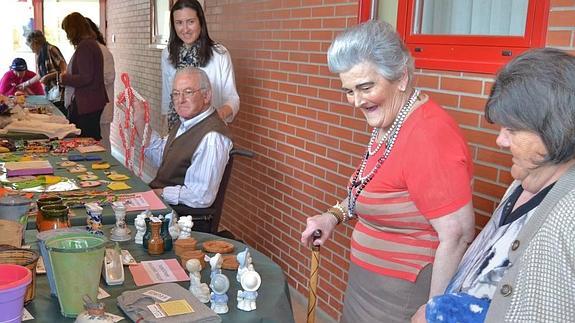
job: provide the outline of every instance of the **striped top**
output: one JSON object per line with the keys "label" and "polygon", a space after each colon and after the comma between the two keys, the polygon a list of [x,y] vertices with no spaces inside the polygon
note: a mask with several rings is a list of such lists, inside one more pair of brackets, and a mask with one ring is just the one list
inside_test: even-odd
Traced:
{"label": "striped top", "polygon": [[[357,200],[356,211],[359,219],[352,234],[351,251],[351,259],[355,264],[375,273],[415,282],[420,269],[433,262],[438,243],[438,237],[429,220],[453,213],[468,203],[471,199],[472,162],[465,142],[457,125],[444,110],[432,101],[428,101],[412,112],[403,125],[389,158],[385,161],[372,180],[364,189]],[[366,173],[372,169],[384,150],[383,146],[367,163]]]}

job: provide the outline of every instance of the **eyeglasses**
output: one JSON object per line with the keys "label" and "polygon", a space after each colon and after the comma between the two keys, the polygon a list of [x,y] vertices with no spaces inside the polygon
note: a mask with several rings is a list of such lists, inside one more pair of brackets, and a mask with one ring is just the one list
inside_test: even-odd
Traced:
{"label": "eyeglasses", "polygon": [[181,97],[183,95],[185,99],[189,99],[190,98],[197,92],[203,90],[203,88],[199,88],[195,90],[188,88],[181,91],[172,91],[170,95],[171,100],[174,101]]}

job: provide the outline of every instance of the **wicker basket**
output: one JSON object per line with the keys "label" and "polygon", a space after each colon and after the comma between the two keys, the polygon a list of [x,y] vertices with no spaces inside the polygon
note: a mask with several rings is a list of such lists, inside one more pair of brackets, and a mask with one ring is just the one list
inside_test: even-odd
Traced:
{"label": "wicker basket", "polygon": [[36,271],[36,267],[39,256],[38,252],[34,250],[17,248],[13,246],[9,245],[0,245],[0,264],[14,264],[24,266],[28,268],[32,273],[32,282],[27,288],[25,298],[25,306],[32,301],[35,295]]}
{"label": "wicker basket", "polygon": [[16,247],[20,247],[22,242],[23,225],[18,222],[9,220],[0,219],[0,245],[8,245]]}

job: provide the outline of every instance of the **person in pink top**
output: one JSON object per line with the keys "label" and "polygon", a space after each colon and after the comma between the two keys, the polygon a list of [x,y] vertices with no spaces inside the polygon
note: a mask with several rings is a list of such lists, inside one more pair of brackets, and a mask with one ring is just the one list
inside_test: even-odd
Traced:
{"label": "person in pink top", "polygon": [[26,62],[23,58],[15,58],[12,63],[8,72],[6,72],[0,81],[0,93],[7,96],[14,95],[17,91],[21,91],[28,95],[44,95],[45,93],[41,84],[28,82],[37,74],[28,70]]}
{"label": "person in pink top", "polygon": [[[459,262],[474,235],[474,216],[471,199],[472,158],[457,123],[429,96],[413,86],[413,59],[392,26],[381,21],[370,21],[350,28],[336,37],[328,51],[328,66],[331,71],[339,74],[342,90],[348,101],[359,114],[363,115],[372,131],[369,143],[346,187],[347,196],[323,213],[309,218],[301,239],[302,243],[320,245],[330,238],[337,224],[352,220],[353,231],[351,236],[350,263],[341,322],[407,322],[430,297],[443,293]],[[313,242],[312,234],[317,230],[322,230],[323,236]]]}

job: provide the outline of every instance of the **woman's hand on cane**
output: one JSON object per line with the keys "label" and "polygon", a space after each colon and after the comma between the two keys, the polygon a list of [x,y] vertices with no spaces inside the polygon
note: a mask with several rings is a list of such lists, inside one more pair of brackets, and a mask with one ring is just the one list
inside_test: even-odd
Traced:
{"label": "woman's hand on cane", "polygon": [[[306,228],[302,233],[301,242],[306,245],[310,246],[313,242],[314,245],[322,245],[331,235],[337,224],[337,220],[332,214],[328,213],[325,213],[308,218],[307,219],[307,224]],[[314,240],[313,233],[317,230],[321,230],[322,234],[321,238]]]}

